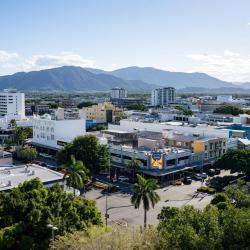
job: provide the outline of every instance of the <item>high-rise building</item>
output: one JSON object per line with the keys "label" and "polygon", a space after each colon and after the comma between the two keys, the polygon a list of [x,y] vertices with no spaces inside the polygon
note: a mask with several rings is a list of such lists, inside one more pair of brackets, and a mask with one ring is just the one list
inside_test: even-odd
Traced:
{"label": "high-rise building", "polygon": [[126,98],[127,96],[127,90],[123,88],[115,87],[116,88],[112,88],[111,91],[111,98],[114,99],[119,99]]}
{"label": "high-rise building", "polygon": [[25,118],[25,97],[24,93],[17,92],[17,90],[13,89],[4,89],[3,92],[0,92],[0,116],[4,116],[7,117],[8,120],[12,119],[21,120]]}
{"label": "high-rise building", "polygon": [[162,88],[154,89],[151,94],[151,105],[156,106],[165,106],[169,104],[174,103],[176,99],[176,93],[175,88],[171,87],[165,87],[167,88]]}

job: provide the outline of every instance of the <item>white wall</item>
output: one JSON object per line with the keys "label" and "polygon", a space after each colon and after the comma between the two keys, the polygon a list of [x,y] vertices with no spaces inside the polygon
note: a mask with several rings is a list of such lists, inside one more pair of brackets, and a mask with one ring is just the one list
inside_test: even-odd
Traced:
{"label": "white wall", "polygon": [[124,119],[120,121],[120,125],[116,125],[110,124],[108,126],[109,129],[114,130],[119,130],[124,131],[133,132],[137,129],[150,131],[157,132],[161,132],[165,130],[172,130],[180,132],[186,134],[200,134],[201,136],[212,137],[218,137],[229,138],[229,130],[223,129],[216,129],[212,127],[204,126],[191,127],[187,126],[182,126],[170,125],[162,123],[152,123],[138,122]]}
{"label": "white wall", "polygon": [[8,117],[8,121],[9,120],[13,119],[20,120],[25,118],[25,98],[24,93],[13,92],[9,92],[7,91],[5,92],[0,92],[0,113],[1,115],[5,115]]}
{"label": "white wall", "polygon": [[74,138],[80,135],[82,135],[86,133],[86,126],[85,121],[84,119],[72,120],[54,120],[38,118],[34,118],[33,123],[33,142],[53,147],[57,148],[61,148],[61,146],[57,144],[57,141],[71,142]]}

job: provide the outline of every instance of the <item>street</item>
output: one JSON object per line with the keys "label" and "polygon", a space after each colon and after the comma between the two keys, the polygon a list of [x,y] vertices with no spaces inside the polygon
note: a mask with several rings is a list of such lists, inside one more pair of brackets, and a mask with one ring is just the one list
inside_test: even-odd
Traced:
{"label": "street", "polygon": [[[197,197],[196,191],[199,186],[200,188],[201,182],[199,181],[193,181],[191,185],[171,186],[157,190],[157,192],[160,196],[161,200],[156,205],[154,209],[150,209],[148,213],[148,224],[158,224],[157,216],[161,210],[163,206],[180,207],[186,205],[192,205],[196,208],[203,208],[209,203],[212,198],[212,195],[203,194],[199,194]],[[130,199],[131,195],[127,193],[118,192],[108,195],[108,211],[109,217],[108,222],[109,224],[122,222],[126,224],[137,225],[141,225],[143,222],[143,209],[141,204],[140,209],[134,209],[133,205],[131,204]],[[106,206],[106,197],[101,192],[101,190],[93,189],[86,193],[86,198],[96,200],[97,206],[100,210],[104,218]]]}

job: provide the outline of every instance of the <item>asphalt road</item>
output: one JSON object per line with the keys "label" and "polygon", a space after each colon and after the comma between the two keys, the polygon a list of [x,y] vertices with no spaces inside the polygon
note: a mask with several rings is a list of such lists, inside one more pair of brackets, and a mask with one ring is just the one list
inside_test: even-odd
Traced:
{"label": "asphalt road", "polygon": [[[150,209],[148,213],[148,224],[158,224],[157,216],[161,210],[163,206],[180,207],[186,205],[192,205],[196,208],[203,208],[209,203],[212,198],[211,195],[204,194],[200,194],[197,196],[196,192],[197,188],[202,184],[198,181],[193,181],[191,185],[171,186],[157,190],[158,194],[160,195],[161,201],[157,203],[154,209]],[[107,202],[108,200],[108,210],[109,218],[108,222],[109,224],[122,222],[133,225],[141,225],[143,222],[143,211],[142,207],[139,209],[135,209],[131,204],[130,199],[131,195],[128,193],[123,193],[119,192],[108,195]],[[102,194],[100,190],[92,189],[85,194],[87,198],[96,200],[97,206],[100,210],[104,218],[105,213],[106,209],[106,196]]]}

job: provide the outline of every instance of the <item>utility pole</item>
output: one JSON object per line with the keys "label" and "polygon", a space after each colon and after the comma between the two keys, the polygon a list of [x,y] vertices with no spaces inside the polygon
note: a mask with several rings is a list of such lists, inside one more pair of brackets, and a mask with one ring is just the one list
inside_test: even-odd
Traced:
{"label": "utility pole", "polygon": [[105,220],[106,232],[107,230],[107,225],[109,216],[108,211],[108,202],[107,198],[108,194],[107,195],[108,191],[108,188],[106,191],[106,207],[105,216]]}
{"label": "utility pole", "polygon": [[203,186],[203,181],[204,181],[203,177],[203,173],[204,159],[204,153],[202,153],[202,168],[201,179],[202,177],[201,182],[201,186]]}

